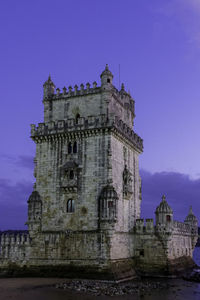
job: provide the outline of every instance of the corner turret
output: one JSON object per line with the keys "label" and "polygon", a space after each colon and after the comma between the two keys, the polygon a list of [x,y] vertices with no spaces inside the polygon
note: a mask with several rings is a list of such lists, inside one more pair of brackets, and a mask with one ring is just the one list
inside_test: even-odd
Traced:
{"label": "corner turret", "polygon": [[52,80],[51,81],[51,76],[49,75],[48,79],[43,85],[43,98],[45,99],[49,98],[54,94],[55,86]]}
{"label": "corner turret", "polygon": [[165,195],[163,195],[162,198],[162,200],[160,204],[156,209],[155,213],[156,215],[156,225],[169,225],[173,223],[173,212],[171,208],[167,202],[166,199]]}
{"label": "corner turret", "polygon": [[105,88],[110,88],[112,87],[112,83],[113,75],[109,69],[107,63],[105,68],[106,69],[102,72],[100,76],[101,80],[101,86]]}
{"label": "corner turret", "polygon": [[190,206],[189,212],[184,222],[187,224],[194,226],[197,226],[198,224],[198,223],[197,219],[192,210],[192,206]]}
{"label": "corner turret", "polygon": [[190,225],[191,232],[192,238],[192,247],[194,248],[197,242],[198,236],[198,221],[192,210],[192,206],[190,206],[189,212],[185,220],[184,219],[184,223],[188,224],[189,225]]}
{"label": "corner turret", "polygon": [[41,198],[38,192],[37,191],[33,191],[28,200],[28,220],[26,224],[28,225],[29,231],[29,232],[36,231],[40,230],[41,225],[42,207],[42,203]]}

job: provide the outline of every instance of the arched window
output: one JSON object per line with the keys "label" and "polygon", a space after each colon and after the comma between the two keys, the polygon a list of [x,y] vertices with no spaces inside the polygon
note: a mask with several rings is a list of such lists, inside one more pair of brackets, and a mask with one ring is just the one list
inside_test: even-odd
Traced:
{"label": "arched window", "polygon": [[73,145],[73,153],[77,153],[77,142],[75,141]]}
{"label": "arched window", "polygon": [[76,114],[75,122],[77,125],[80,117],[80,114]]}
{"label": "arched window", "polygon": [[70,141],[68,144],[68,154],[72,153],[72,143]]}
{"label": "arched window", "polygon": [[101,220],[104,220],[115,221],[117,217],[117,203],[118,197],[116,192],[113,186],[105,186],[102,190],[99,199],[99,215]]}
{"label": "arched window", "polygon": [[69,178],[72,179],[74,178],[74,171],[72,170],[70,170],[69,174]]}
{"label": "arched window", "polygon": [[70,213],[74,212],[74,200],[73,199],[69,199],[67,202],[67,212]]}

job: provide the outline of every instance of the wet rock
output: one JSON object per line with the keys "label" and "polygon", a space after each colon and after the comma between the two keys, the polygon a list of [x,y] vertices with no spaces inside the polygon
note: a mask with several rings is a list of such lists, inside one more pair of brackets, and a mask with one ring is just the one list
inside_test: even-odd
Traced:
{"label": "wet rock", "polygon": [[68,280],[64,282],[56,285],[56,288],[73,290],[79,292],[84,292],[92,294],[95,296],[105,295],[109,296],[113,296],[129,294],[139,294],[141,297],[146,294],[149,294],[152,290],[157,289],[165,289],[169,287],[170,286],[166,283],[145,281],[146,282],[135,282],[131,281],[127,283],[114,283],[106,282],[91,280]]}

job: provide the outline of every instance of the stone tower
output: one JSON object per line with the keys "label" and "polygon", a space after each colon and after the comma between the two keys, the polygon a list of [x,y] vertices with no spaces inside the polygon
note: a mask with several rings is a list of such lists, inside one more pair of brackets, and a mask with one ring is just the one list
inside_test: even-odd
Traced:
{"label": "stone tower", "polygon": [[195,266],[192,257],[193,251],[198,237],[198,221],[191,209],[184,223],[174,220],[173,211],[163,195],[160,205],[156,209],[156,225],[152,219],[140,219],[141,193],[141,183],[138,164],[138,156],[143,150],[143,141],[133,130],[133,124],[135,116],[134,101],[126,91],[123,84],[120,91],[115,88],[112,82],[113,76],[107,65],[101,75],[101,85],[97,86],[96,82],[89,84],[64,88],[61,94],[59,87],[55,90],[55,86],[50,76],[43,86],[44,122],[37,125],[31,125],[31,136],[36,145],[35,167],[34,172],[36,180],[33,191],[28,200],[28,231],[6,231],[0,233],[0,275],[10,274],[24,276],[57,276],[123,280],[133,278],[136,273],[149,276],[177,274],[184,270]]}
{"label": "stone tower", "polygon": [[[31,136],[36,145],[35,168],[34,172],[36,179],[35,188],[29,200],[29,212],[28,224],[30,235],[34,237],[39,233],[43,236],[48,233],[54,234],[59,233],[74,235],[75,242],[70,241],[70,247],[66,239],[66,247],[68,247],[67,258],[75,258],[77,245],[81,246],[84,251],[81,255],[77,249],[77,257],[108,260],[127,259],[132,256],[130,251],[128,233],[132,230],[136,219],[140,217],[141,191],[141,182],[138,165],[138,157],[143,149],[143,141],[133,130],[133,122],[135,117],[134,102],[130,94],[125,91],[123,83],[119,92],[112,83],[113,75],[107,65],[101,75],[101,87],[94,82],[92,88],[88,82],[85,89],[82,83],[79,88],[75,84],[74,89],[70,86],[61,93],[59,87],[54,94],[55,86],[50,77],[44,84],[44,123],[39,123],[37,127],[31,124]],[[83,242],[86,235],[87,243]],[[41,237],[41,247],[44,242]],[[122,242],[124,248],[121,252]],[[92,253],[87,249],[92,249]]]}

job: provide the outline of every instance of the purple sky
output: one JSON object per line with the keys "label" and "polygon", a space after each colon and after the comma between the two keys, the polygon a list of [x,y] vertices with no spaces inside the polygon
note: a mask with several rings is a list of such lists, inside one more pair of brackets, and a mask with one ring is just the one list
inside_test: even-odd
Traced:
{"label": "purple sky", "polygon": [[200,167],[199,160],[200,140],[199,136],[200,118],[200,0],[194,0],[94,0],[41,0],[28,1],[24,0],[0,1],[0,71],[1,93],[0,128],[1,145],[0,150],[0,229],[23,228],[26,217],[26,202],[34,183],[32,159],[36,148],[30,137],[30,123],[37,123],[43,120],[42,87],[50,72],[56,86],[60,87],[96,81],[100,83],[99,75],[107,62],[114,75],[114,84],[119,88],[119,63],[121,71],[121,82],[125,82],[125,88],[130,91],[136,102],[136,111],[135,130],[144,140],[144,152],[140,158],[141,173],[143,180],[143,216],[151,217],[164,192],[170,204],[175,211],[175,217],[183,220],[188,211],[188,206],[192,204],[196,215],[200,217]]}

